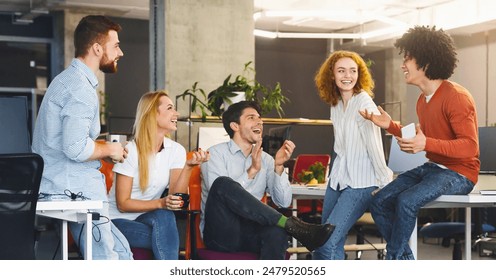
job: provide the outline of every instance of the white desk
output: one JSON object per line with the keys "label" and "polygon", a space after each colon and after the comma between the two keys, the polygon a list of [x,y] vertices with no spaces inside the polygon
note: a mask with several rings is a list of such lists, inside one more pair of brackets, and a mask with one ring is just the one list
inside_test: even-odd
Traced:
{"label": "white desk", "polygon": [[[471,258],[471,233],[472,229],[471,224],[471,208],[484,207],[496,207],[496,195],[481,195],[477,191],[467,195],[444,195],[433,201],[425,205],[423,208],[465,208],[465,259],[470,260]],[[416,259],[417,257],[417,228],[415,228],[410,239],[410,246]]]}
{"label": "white desk", "polygon": [[296,200],[301,199],[322,199],[324,198],[327,185],[325,184],[321,184],[314,186],[308,186],[296,184],[291,184],[293,197],[293,203],[296,203]]}
{"label": "white desk", "polygon": [[86,200],[82,201],[62,200],[39,200],[37,203],[36,214],[38,215],[62,220],[61,234],[62,238],[62,260],[68,260],[68,233],[67,222],[71,222],[86,223],[86,239],[85,256],[87,260],[92,260],[92,215],[88,210],[103,209],[103,202],[101,201]]}
{"label": "white desk", "polygon": [[[291,184],[292,192],[292,199],[293,197],[292,208],[297,210],[297,199],[323,199],[325,195],[326,188],[327,184],[321,184],[314,186],[308,186],[296,184]],[[292,238],[292,248],[297,248],[298,246],[296,238]],[[296,256],[291,255],[291,259],[296,259]],[[296,211],[293,211],[293,216],[297,215]]]}
{"label": "white desk", "polygon": [[[494,189],[496,186],[496,176],[489,174],[480,174],[478,177],[478,182],[471,194],[467,195],[444,195],[433,201],[425,205],[424,208],[465,208],[465,258],[470,261],[471,257],[471,215],[471,208],[490,207],[496,207],[496,195],[480,195],[478,191],[488,189]],[[410,240],[410,246],[416,259],[417,257],[417,228],[415,227]]]}
{"label": "white desk", "polygon": [[[496,176],[492,175],[479,175],[479,182],[472,193],[468,195],[444,195],[425,205],[423,208],[465,208],[465,255],[467,260],[471,260],[471,208],[476,207],[496,207],[496,195],[480,195],[478,190],[490,188],[492,186],[496,186],[494,183]],[[293,193],[293,207],[296,208],[298,199],[323,199],[325,195],[326,185],[320,185],[313,187],[309,187],[298,185],[291,185]],[[410,240],[410,246],[415,257],[417,260],[417,228],[415,227]],[[292,246],[296,246],[294,240]]]}

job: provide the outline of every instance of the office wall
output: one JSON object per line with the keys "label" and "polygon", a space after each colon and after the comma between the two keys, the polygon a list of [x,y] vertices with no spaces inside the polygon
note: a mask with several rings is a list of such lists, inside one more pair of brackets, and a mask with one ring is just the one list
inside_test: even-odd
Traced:
{"label": "office wall", "polygon": [[149,24],[148,20],[142,20],[118,18],[112,18],[121,25],[122,31],[119,33],[120,45],[125,57],[119,60],[117,73],[105,75],[105,92],[107,96],[108,127],[110,133],[120,134],[125,133],[131,133],[137,105],[140,98],[145,92],[149,91]]}
{"label": "office wall", "polygon": [[[173,98],[192,86],[195,82],[208,93],[219,86],[229,74],[237,75],[242,72],[244,64],[249,61],[254,61],[255,49],[253,31],[254,27],[253,16],[253,0],[184,0],[180,1],[170,0],[165,0],[165,80],[166,88]],[[179,143],[183,144],[187,149],[196,147],[196,137],[199,126],[212,126],[213,124],[196,123],[193,127],[181,122],[178,126],[177,138]],[[188,103],[179,101],[177,105],[179,111],[182,116],[188,116]],[[191,127],[192,138],[191,147],[188,143],[188,131]]]}
{"label": "office wall", "polygon": [[454,74],[450,79],[460,84],[469,90],[473,96],[476,103],[478,115],[479,126],[487,126],[496,124],[496,113],[493,108],[496,103],[496,69],[495,65],[496,51],[496,30],[490,30],[490,31],[454,37],[456,45],[458,49],[458,56],[459,62]]}
{"label": "office wall", "polygon": [[[315,73],[325,59],[327,52],[327,44],[326,40],[284,39],[255,38],[255,53],[256,77],[262,84],[272,85],[280,81],[282,89],[291,102],[283,105],[285,113],[284,118],[290,118],[329,119],[329,106],[322,102],[318,96],[313,79]],[[332,153],[332,126],[308,126],[294,125],[291,130],[291,139],[297,144],[293,156],[305,153]],[[277,117],[277,113],[270,113],[268,117]],[[265,125],[266,132],[273,126]]]}

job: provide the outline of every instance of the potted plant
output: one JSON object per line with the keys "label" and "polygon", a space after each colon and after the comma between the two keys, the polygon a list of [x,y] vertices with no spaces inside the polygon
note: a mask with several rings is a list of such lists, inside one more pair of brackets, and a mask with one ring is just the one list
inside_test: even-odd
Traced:
{"label": "potted plant", "polygon": [[206,95],[203,89],[197,87],[198,83],[199,82],[195,82],[190,89],[185,90],[182,94],[176,96],[176,101],[177,103],[177,99],[182,98],[184,102],[187,96],[188,98],[189,96],[190,111],[192,112],[196,112],[197,108],[201,110],[201,117],[203,122],[205,122],[206,121],[207,111],[210,111],[209,107],[206,103]]}
{"label": "potted plant", "polygon": [[298,180],[303,183],[311,185],[325,183],[325,177],[326,167],[321,163],[323,162],[316,161],[316,162],[308,167],[308,169],[304,170],[298,174],[297,175]]}
{"label": "potted plant", "polygon": [[195,82],[191,88],[176,97],[184,100],[188,95],[191,99],[191,112],[196,112],[197,108],[201,110],[202,118],[204,121],[209,110],[212,116],[216,116],[220,117],[228,105],[232,104],[232,98],[241,92],[244,93],[244,100],[252,101],[256,101],[260,104],[262,111],[262,115],[275,110],[280,118],[284,113],[281,105],[290,101],[283,93],[279,81],[273,88],[263,85],[256,80],[247,78],[248,74],[252,73],[254,77],[255,69],[251,66],[252,62],[245,63],[243,74],[237,75],[232,81],[232,74],[228,75],[221,85],[206,95],[204,90],[198,87],[198,82]]}

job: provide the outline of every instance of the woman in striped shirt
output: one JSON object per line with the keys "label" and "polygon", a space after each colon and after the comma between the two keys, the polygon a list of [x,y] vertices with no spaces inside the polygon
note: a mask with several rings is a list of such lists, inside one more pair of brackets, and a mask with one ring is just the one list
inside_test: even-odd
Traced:
{"label": "woman in striped shirt", "polygon": [[357,53],[348,51],[336,51],[330,55],[320,68],[315,78],[316,84],[320,98],[330,106],[330,114],[333,125],[335,139],[334,144],[334,150],[336,154],[329,179],[328,187],[326,191],[322,216],[322,223],[330,223],[336,225],[334,232],[325,244],[314,252],[314,259],[345,259],[344,245],[349,230],[368,208],[372,199],[372,192],[378,188],[383,187],[392,180],[393,173],[386,165],[383,148],[380,129],[364,119],[358,112],[364,110],[379,113],[377,107],[372,99],[374,83],[366,63]]}

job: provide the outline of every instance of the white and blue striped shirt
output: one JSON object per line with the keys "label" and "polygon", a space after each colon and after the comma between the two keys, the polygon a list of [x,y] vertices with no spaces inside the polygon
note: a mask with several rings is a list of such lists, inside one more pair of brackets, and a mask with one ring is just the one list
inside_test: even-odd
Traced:
{"label": "white and blue striped shirt", "polygon": [[370,96],[366,92],[362,92],[351,97],[345,110],[342,99],[336,106],[331,107],[331,119],[333,123],[334,135],[335,139],[334,146],[334,150],[337,155],[335,159],[331,170],[329,186],[336,190],[339,184],[341,190],[347,187],[358,188],[364,188],[374,186],[383,187],[392,180],[393,172],[387,167],[384,155],[380,129],[371,122],[363,118],[358,112],[365,109],[369,112],[379,113],[377,107]]}
{"label": "white and blue striped shirt", "polygon": [[87,161],[94,152],[95,140],[99,135],[100,131],[99,108],[99,102],[96,90],[98,83],[95,73],[79,59],[73,59],[69,67],[57,76],[51,83],[43,99],[36,122],[33,137],[32,151],[43,157],[45,164],[40,188],[40,192],[52,194],[62,194],[66,188],[75,194],[81,192],[83,196],[96,200],[107,200],[106,190],[104,178],[99,169],[101,164],[99,160]]}

